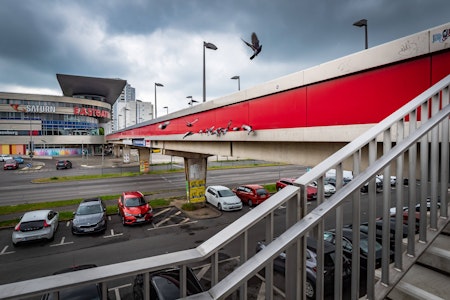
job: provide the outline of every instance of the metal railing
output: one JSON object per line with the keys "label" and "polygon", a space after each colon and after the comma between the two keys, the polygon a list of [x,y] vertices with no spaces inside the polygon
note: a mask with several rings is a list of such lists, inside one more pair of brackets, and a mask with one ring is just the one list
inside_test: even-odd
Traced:
{"label": "metal railing", "polygon": [[[144,291],[149,291],[149,276],[150,272],[175,266],[180,267],[180,297],[187,297],[186,268],[209,259],[211,266],[211,288],[206,292],[188,297],[190,299],[224,299],[233,294],[247,300],[249,280],[265,267],[265,299],[272,299],[276,290],[274,284],[273,261],[283,251],[286,255],[286,264],[284,294],[285,299],[305,299],[306,265],[306,236],[317,237],[318,266],[315,274],[324,274],[324,241],[322,237],[325,230],[325,220],[330,217],[335,219],[336,253],[334,297],[340,299],[343,293],[342,273],[343,269],[342,230],[344,223],[343,215],[344,205],[351,204],[353,228],[358,228],[364,211],[367,215],[369,226],[369,247],[367,269],[367,280],[368,284],[366,294],[369,299],[384,298],[413,263],[420,253],[448,221],[449,143],[449,75],[349,144],[296,180],[295,185],[286,187],[194,249],[181,251],[64,274],[1,285],[0,294],[3,299],[21,299],[46,293],[55,293],[69,287],[102,282],[103,298],[107,298],[107,283],[113,280],[144,274]],[[397,177],[396,200],[396,229],[400,233],[403,219],[402,211],[405,197],[409,211],[415,211],[416,202],[421,204],[418,241],[416,241],[414,213],[408,216],[409,232],[405,248],[400,235],[396,235],[394,263],[389,262],[389,209],[394,205],[389,186],[389,178],[393,173]],[[377,211],[376,175],[383,173],[382,210],[383,225],[381,277],[377,279],[375,271],[375,219],[381,211]],[[240,265],[223,278],[219,278],[219,250],[234,241],[240,244]],[[361,273],[359,251],[352,251],[351,299],[358,299]],[[249,245],[249,232],[256,226],[260,226],[262,220],[265,225],[265,241],[271,241],[264,249],[253,255],[255,245]],[[286,206],[285,229],[274,241],[274,212],[282,206]],[[327,170],[336,169],[336,193],[328,199],[324,198],[324,184]],[[318,186],[317,207],[307,213],[307,186],[315,180]],[[317,300],[324,297],[324,276],[317,276],[315,290]],[[368,198],[367,209],[362,207],[360,190],[368,181]],[[343,168],[352,169],[353,179],[344,186]],[[408,195],[405,195],[402,185],[403,178],[409,178]],[[359,245],[359,230],[353,230],[353,243]],[[368,156],[368,166],[362,166],[363,156]],[[428,196],[431,204],[430,213],[426,211]],[[416,181],[421,183],[417,192]]]}

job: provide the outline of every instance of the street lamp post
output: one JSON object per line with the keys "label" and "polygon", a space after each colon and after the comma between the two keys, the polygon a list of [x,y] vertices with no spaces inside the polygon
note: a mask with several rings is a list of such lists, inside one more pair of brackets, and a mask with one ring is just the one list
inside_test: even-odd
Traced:
{"label": "street lamp post", "polygon": [[165,86],[163,84],[159,83],[155,83],[155,118],[157,118],[157,101],[156,88],[157,86],[161,87]]}
{"label": "street lamp post", "polygon": [[236,80],[238,80],[238,91],[240,91],[240,76],[235,76],[231,77],[231,79]]}
{"label": "street lamp post", "polygon": [[168,106],[165,106],[162,108],[166,109],[166,114],[168,114],[169,110],[168,111]]}
{"label": "street lamp post", "polygon": [[206,102],[206,90],[205,73],[205,48],[207,48],[213,50],[217,50],[217,48],[214,44],[210,43],[208,43],[204,41],[203,44],[203,102]]}
{"label": "street lamp post", "polygon": [[362,19],[352,24],[355,26],[360,27],[365,27],[365,49],[368,49],[368,36],[367,21],[366,19]]}

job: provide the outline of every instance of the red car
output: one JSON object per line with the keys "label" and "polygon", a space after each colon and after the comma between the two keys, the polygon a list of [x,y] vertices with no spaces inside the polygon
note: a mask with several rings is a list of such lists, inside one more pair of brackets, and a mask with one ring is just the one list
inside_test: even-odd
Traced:
{"label": "red car", "polygon": [[13,159],[9,159],[11,160],[6,160],[6,162],[4,164],[4,170],[13,170],[18,169],[19,165],[17,161]]}
{"label": "red car", "polygon": [[[276,187],[277,191],[281,190],[283,188],[288,185],[293,185],[293,184],[296,179],[297,178],[280,178],[276,183]],[[317,188],[313,186],[308,186],[307,189],[307,200],[316,200],[317,198]]]}
{"label": "red car", "polygon": [[118,200],[118,212],[121,217],[123,225],[129,225],[147,222],[151,222],[153,218],[153,213],[152,208],[145,199],[143,194],[138,191],[128,191],[122,193]]}
{"label": "red car", "polygon": [[237,187],[233,189],[233,192],[240,198],[242,202],[248,204],[250,207],[254,205],[257,205],[261,203],[270,197],[270,194],[263,186],[254,184],[250,184],[246,185],[242,185]]}

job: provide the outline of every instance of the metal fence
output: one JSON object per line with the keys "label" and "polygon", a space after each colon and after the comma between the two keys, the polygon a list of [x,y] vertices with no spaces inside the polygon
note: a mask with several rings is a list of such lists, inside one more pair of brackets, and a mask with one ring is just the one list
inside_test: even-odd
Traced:
{"label": "metal fence", "polygon": [[[71,273],[0,285],[0,296],[5,299],[20,299],[52,292],[57,296],[59,290],[84,284],[101,283],[105,300],[108,282],[116,279],[144,274],[144,289],[148,298],[150,272],[176,266],[180,268],[180,297],[191,299],[225,299],[230,296],[248,299],[248,281],[261,270],[265,269],[265,299],[273,299],[275,291],[274,284],[273,261],[283,251],[286,255],[284,298],[289,299],[305,299],[306,279],[306,237],[311,236],[317,239],[318,264],[315,291],[317,300],[324,298],[324,260],[324,220],[329,217],[335,218],[336,251],[334,298],[341,299],[343,292],[342,274],[343,270],[342,229],[345,223],[352,223],[354,228],[358,228],[363,214],[360,189],[368,183],[368,205],[366,210],[369,227],[367,282],[366,294],[369,299],[384,298],[415,261],[404,257],[417,257],[448,220],[449,144],[449,89],[450,79],[449,75],[349,144],[296,180],[295,185],[286,187],[196,248]],[[417,203],[421,203],[418,242],[416,238],[415,215],[408,215],[408,238],[403,242],[400,235],[396,235],[394,263],[389,262],[389,210],[393,205],[396,209],[396,230],[401,231],[404,200],[410,211],[414,211]],[[187,297],[187,268],[206,259],[211,262],[211,288],[203,293]],[[223,278],[219,278],[219,250],[232,242],[238,242],[240,246],[240,265]],[[389,177],[395,174],[397,187],[402,185],[402,179],[407,177],[409,183],[407,196],[402,188],[396,188],[395,204],[388,188],[382,188],[382,210],[377,212],[377,195],[376,176],[383,174],[383,187],[390,186]],[[375,220],[381,215],[383,219],[382,254],[382,263],[379,277],[375,270]],[[353,251],[352,258],[351,293],[352,300],[360,298],[360,251]],[[264,249],[253,255],[254,246],[248,243],[250,230],[255,226],[260,226],[262,220],[265,224],[265,240],[269,242]],[[274,211],[282,206],[286,206],[285,231],[274,239]],[[327,170],[336,169],[336,194],[324,199],[324,185]],[[307,188],[314,180],[318,188],[317,207],[307,213]],[[351,203],[352,220],[343,220],[343,210],[346,203]],[[353,179],[344,185],[344,169],[353,171]],[[359,230],[353,230],[353,243],[359,245]],[[426,210],[428,197],[430,201],[430,212]],[[421,182],[418,192],[415,182]],[[366,166],[362,165],[363,160],[369,162]]]}

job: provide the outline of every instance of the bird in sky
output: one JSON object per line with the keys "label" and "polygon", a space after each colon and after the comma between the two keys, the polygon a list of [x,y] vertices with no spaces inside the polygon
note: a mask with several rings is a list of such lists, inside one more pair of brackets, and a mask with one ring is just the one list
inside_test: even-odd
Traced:
{"label": "bird in sky", "polygon": [[252,56],[251,55],[250,60],[254,59],[261,51],[262,49],[262,45],[260,45],[259,40],[256,34],[256,33],[253,32],[251,36],[252,42],[251,40],[251,44],[247,42],[241,38],[243,42],[251,48],[254,52]]}
{"label": "bird in sky", "polygon": [[166,122],[159,124],[159,128],[163,130],[167,128],[166,127],[170,124],[170,121],[166,121]]}

